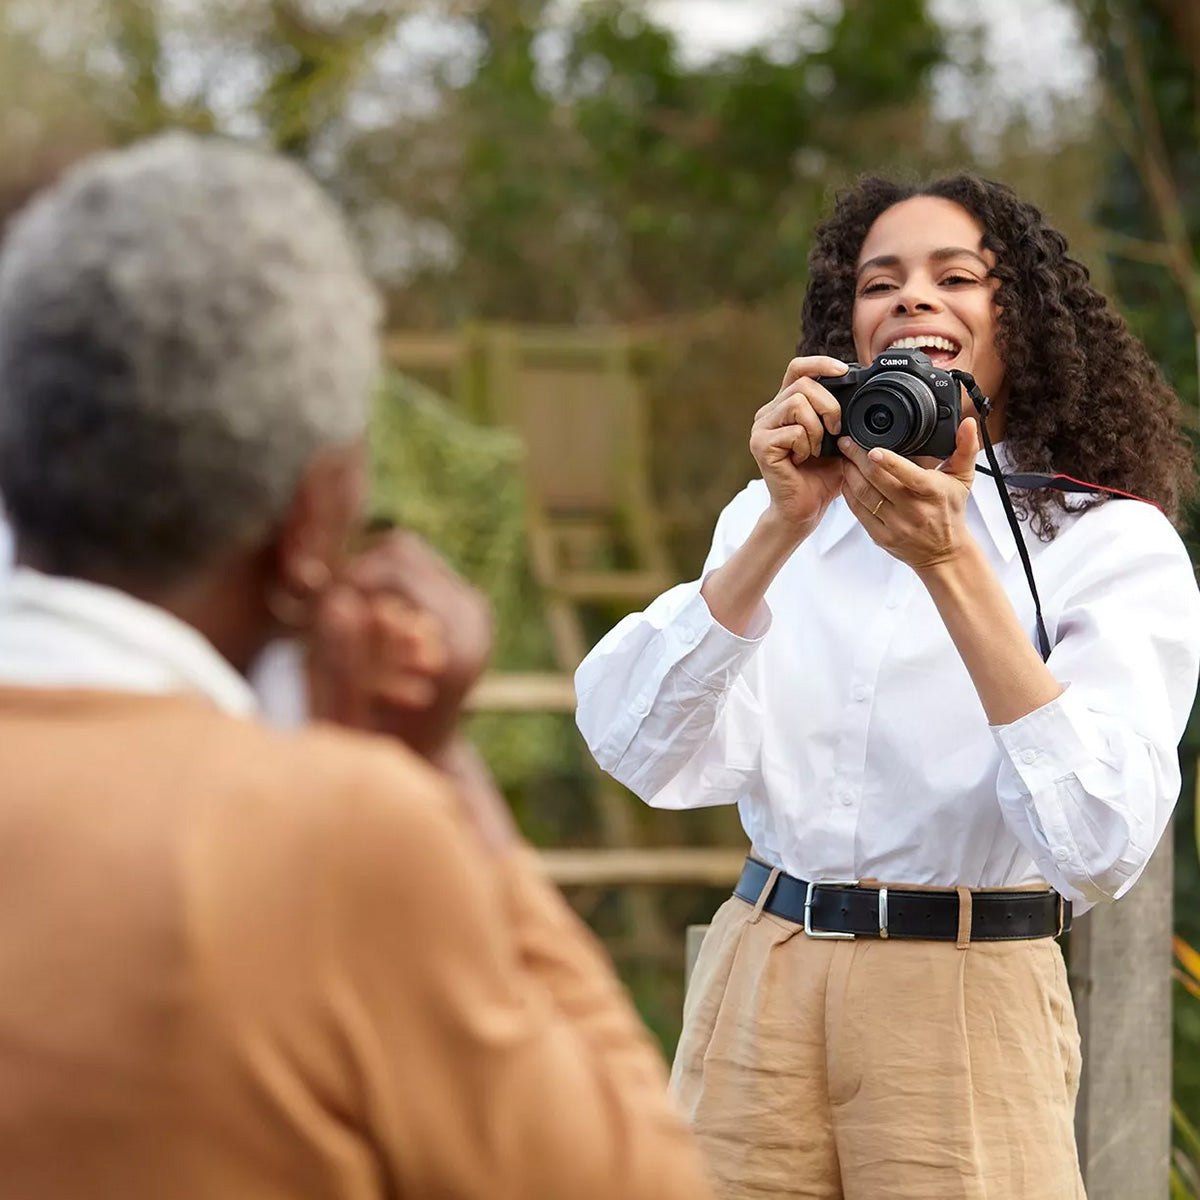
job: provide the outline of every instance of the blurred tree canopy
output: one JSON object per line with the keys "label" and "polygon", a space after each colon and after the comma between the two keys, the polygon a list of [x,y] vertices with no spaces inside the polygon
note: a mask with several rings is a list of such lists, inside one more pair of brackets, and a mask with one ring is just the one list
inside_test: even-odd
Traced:
{"label": "blurred tree canopy", "polygon": [[852,0],[813,9],[769,45],[696,63],[683,56],[676,37],[630,0],[452,2],[448,0],[274,0],[255,6],[232,0],[55,0],[0,0],[0,151],[12,165],[56,142],[122,142],[170,124],[261,139],[305,161],[344,200],[358,221],[397,318],[412,326],[447,326],[472,318],[570,322],[621,321],[770,299],[802,282],[810,230],[832,187],[865,169],[918,173],[970,157],[963,127],[933,117],[932,84],[952,48],[922,0]]}
{"label": "blurred tree canopy", "polygon": [[1078,0],[1107,85],[1102,102],[1114,136],[1109,146],[1110,165],[1096,215],[1101,226],[1108,231],[1113,287],[1125,313],[1180,392],[1193,407],[1197,404],[1197,354],[1200,346],[1200,9],[1190,0]]}
{"label": "blurred tree canopy", "polygon": [[[888,122],[908,128],[904,154],[909,160],[926,124],[929,74],[944,55],[941,34],[916,0],[815,19],[787,44],[688,66],[672,35],[629,3],[584,3],[562,27],[546,25],[548,4],[534,0],[497,0],[473,18],[476,68],[460,85],[448,88],[427,118],[375,134],[374,156],[391,174],[390,189],[421,223],[438,222],[455,256],[421,266],[396,304],[407,319],[441,322],[469,316],[534,321],[623,320],[703,308],[719,301],[757,301],[801,277],[814,210],[821,202],[832,162],[845,171],[874,160]],[[428,158],[409,149],[449,136],[459,138],[458,154],[443,155],[432,178]],[[890,55],[860,53],[862,38],[895,47]]]}

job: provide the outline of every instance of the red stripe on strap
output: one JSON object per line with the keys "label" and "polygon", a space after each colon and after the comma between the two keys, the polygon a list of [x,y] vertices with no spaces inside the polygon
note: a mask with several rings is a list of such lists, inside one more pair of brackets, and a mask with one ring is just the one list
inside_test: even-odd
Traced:
{"label": "red stripe on strap", "polygon": [[1133,493],[1077,479],[1071,476],[1060,473],[1056,473],[1050,478],[1067,480],[1096,492],[1100,492],[1135,500],[1152,505],[1162,511],[1161,505]]}

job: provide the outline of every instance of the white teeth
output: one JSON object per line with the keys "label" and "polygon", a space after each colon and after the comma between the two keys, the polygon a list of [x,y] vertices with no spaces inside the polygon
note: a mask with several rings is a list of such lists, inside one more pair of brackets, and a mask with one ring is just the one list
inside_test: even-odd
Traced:
{"label": "white teeth", "polygon": [[926,336],[907,337],[899,339],[888,346],[887,350],[926,350],[933,349],[956,354],[962,349],[959,345],[946,338],[935,335],[924,335]]}

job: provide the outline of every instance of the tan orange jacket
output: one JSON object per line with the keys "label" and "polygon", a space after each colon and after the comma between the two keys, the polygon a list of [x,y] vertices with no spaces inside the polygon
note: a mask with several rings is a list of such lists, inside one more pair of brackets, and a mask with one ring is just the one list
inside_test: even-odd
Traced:
{"label": "tan orange jacket", "polygon": [[223,715],[201,700],[102,693],[0,689],[0,1197],[4,1200],[365,1200],[385,1197],[658,1200],[707,1198],[696,1151],[667,1103],[662,1063],[589,934],[538,875],[527,850],[498,861],[479,848],[443,778],[392,743],[329,729],[286,735]]}

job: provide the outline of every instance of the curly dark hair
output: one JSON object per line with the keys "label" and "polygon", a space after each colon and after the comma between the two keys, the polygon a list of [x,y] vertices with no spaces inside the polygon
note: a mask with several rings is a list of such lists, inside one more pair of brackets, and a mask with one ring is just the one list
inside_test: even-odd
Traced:
{"label": "curly dark hair", "polygon": [[[870,228],[886,209],[913,196],[934,196],[956,202],[983,225],[983,245],[996,255],[998,319],[997,350],[1005,363],[1008,382],[1005,447],[1019,472],[1057,471],[1152,500],[1174,521],[1194,482],[1191,444],[1183,433],[1181,404],[1140,341],[1091,283],[1087,269],[1068,255],[1066,238],[1050,226],[1038,208],[1021,200],[1009,186],[965,173],[915,186],[867,176],[838,196],[832,215],[818,228],[809,258],[810,278],[803,306],[800,354],[828,354],[853,361],[852,319],[858,254]],[[1053,539],[1065,498],[1055,491],[1015,493],[1014,504],[1042,540]]]}

